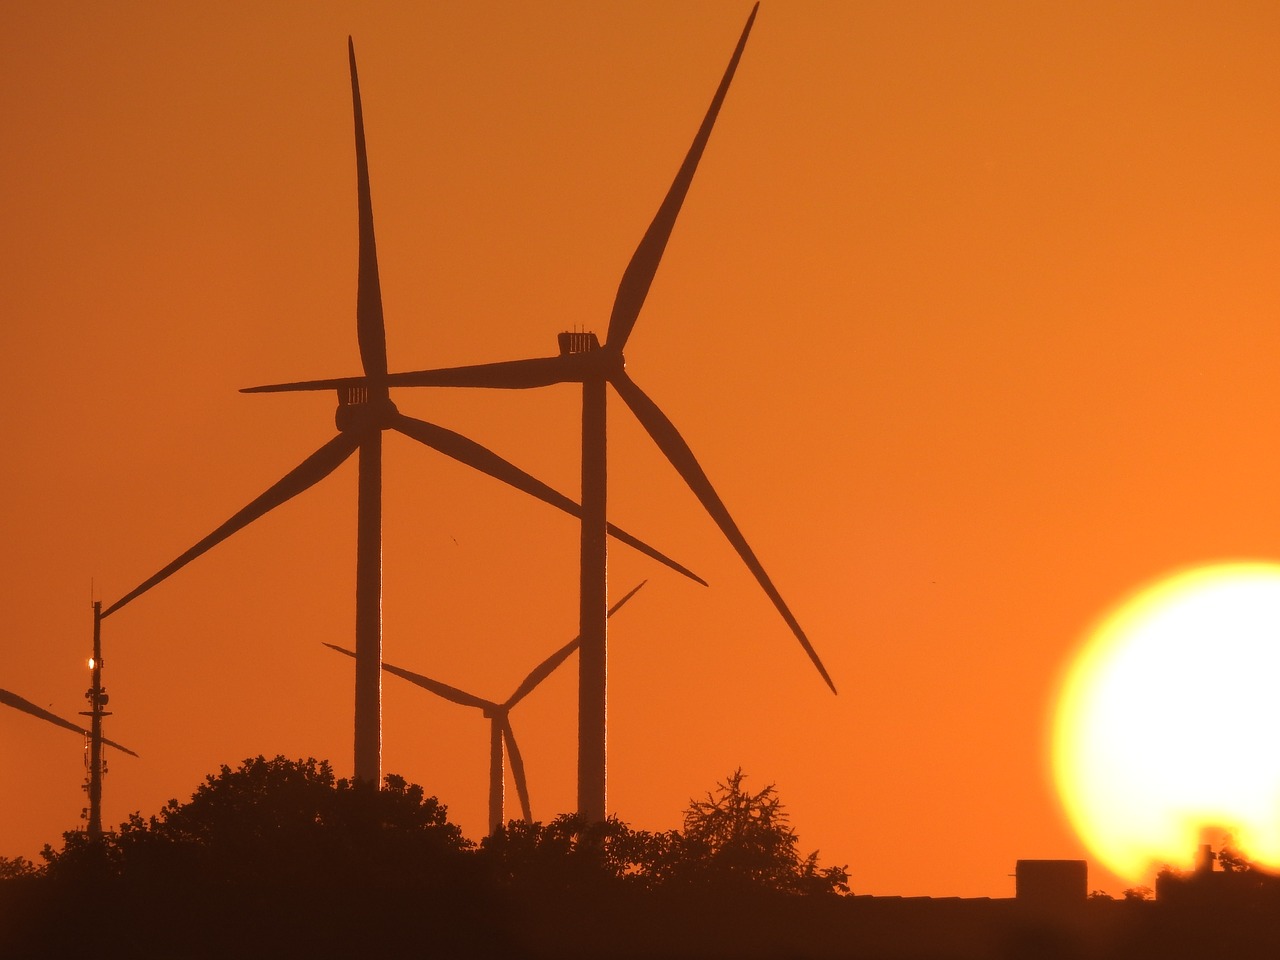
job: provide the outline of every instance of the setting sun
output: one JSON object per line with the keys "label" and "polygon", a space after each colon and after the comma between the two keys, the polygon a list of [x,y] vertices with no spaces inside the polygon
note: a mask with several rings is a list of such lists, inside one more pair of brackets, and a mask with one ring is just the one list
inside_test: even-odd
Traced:
{"label": "setting sun", "polygon": [[1100,621],[1070,669],[1056,711],[1054,759],[1057,787],[1076,831],[1107,868],[1134,880],[1146,879],[1161,864],[1187,868],[1202,837],[1230,835],[1235,846],[1260,863],[1280,867],[1280,762],[1273,751],[1278,718],[1274,697],[1280,660],[1280,564],[1233,563],[1194,568],[1154,583],[1124,600]]}

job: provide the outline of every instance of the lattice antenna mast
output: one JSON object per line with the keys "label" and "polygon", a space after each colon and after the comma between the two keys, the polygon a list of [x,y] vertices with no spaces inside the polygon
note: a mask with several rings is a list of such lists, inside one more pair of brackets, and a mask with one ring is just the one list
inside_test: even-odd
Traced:
{"label": "lattice antenna mast", "polygon": [[88,826],[87,831],[91,841],[99,841],[102,835],[101,803],[103,778],[106,772],[106,766],[103,754],[103,718],[112,714],[105,710],[109,698],[102,684],[103,659],[101,649],[101,601],[93,601],[93,653],[89,663],[91,670],[91,685],[85,695],[91,709],[79,713],[90,718],[90,729],[86,758],[87,774],[84,788],[90,798],[87,813]]}

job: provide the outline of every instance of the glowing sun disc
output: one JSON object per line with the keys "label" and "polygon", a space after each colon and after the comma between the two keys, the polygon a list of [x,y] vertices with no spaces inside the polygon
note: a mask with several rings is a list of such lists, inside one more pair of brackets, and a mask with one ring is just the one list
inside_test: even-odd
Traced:
{"label": "glowing sun disc", "polygon": [[1280,869],[1280,617],[1280,563],[1231,563],[1196,568],[1164,579],[1126,599],[1098,624],[1068,672],[1056,710],[1053,737],[1054,774],[1068,817],[1085,844],[1112,872],[1135,881],[1148,879],[1155,865],[1188,867],[1205,829],[1229,831],[1236,847],[1260,864]]}

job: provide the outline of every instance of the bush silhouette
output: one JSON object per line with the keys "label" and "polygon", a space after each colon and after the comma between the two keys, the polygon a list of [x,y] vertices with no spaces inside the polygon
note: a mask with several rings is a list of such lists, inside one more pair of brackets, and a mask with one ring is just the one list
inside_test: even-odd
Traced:
{"label": "bush silhouette", "polygon": [[758,931],[783,901],[798,902],[797,894],[846,890],[844,868],[817,869],[816,854],[798,856],[797,841],[773,786],[748,792],[740,770],[686,810],[684,831],[638,831],[615,819],[593,824],[568,813],[543,824],[512,821],[476,847],[448,820],[445,805],[402,777],[388,775],[380,789],[336,777],[327,761],[255,757],[206,777],[187,802],[171,800],[150,818],[136,813],[97,843],[81,832],[67,833],[60,851],[45,847],[43,870],[19,858],[0,862],[0,956],[61,957],[83,953],[136,957],[363,956],[373,948],[456,957],[531,955],[584,956],[630,947],[648,956],[678,941],[708,949],[733,929]]}
{"label": "bush silhouette", "polygon": [[[131,944],[128,955],[215,957],[233,955],[294,956],[305,952],[359,954],[372,942],[412,938],[423,923],[437,924],[436,941],[464,956],[474,943],[489,953],[495,937],[476,937],[476,918],[487,902],[477,878],[471,844],[447,818],[445,806],[399,776],[387,776],[381,789],[336,778],[328,762],[257,757],[207,777],[187,803],[171,800],[153,817],[132,816],[117,831],[92,844],[83,833],[67,833],[62,851],[45,850],[46,867],[39,901],[18,926],[32,956],[66,956],[104,943]],[[202,934],[227,925],[255,931],[248,945]]]}
{"label": "bush silhouette", "polygon": [[603,883],[645,889],[703,887],[729,891],[811,894],[848,892],[845,867],[819,868],[817,851],[802,858],[798,852],[798,838],[772,783],[754,794],[744,787],[745,776],[739,768],[703,800],[691,800],[684,816],[684,831],[638,832],[615,818],[599,824],[588,824],[576,815],[562,815],[545,824],[512,821],[482,842],[480,853],[491,878],[501,886],[568,889]]}

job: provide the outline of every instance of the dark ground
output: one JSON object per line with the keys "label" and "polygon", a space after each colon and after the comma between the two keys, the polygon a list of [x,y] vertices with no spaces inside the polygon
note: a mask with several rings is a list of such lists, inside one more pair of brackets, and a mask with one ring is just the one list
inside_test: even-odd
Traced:
{"label": "dark ground", "polygon": [[345,885],[337,877],[284,887],[248,883],[216,890],[207,884],[171,882],[148,889],[112,881],[104,886],[23,878],[0,883],[0,956],[18,958],[122,957],[149,958],[299,957],[756,958],[844,958],[869,960],[1135,958],[1274,958],[1280,956],[1280,918],[1273,905],[1199,905],[1096,900],[1062,911],[1034,910],[1014,900],[910,899],[605,889],[495,891],[481,883],[438,886]]}

